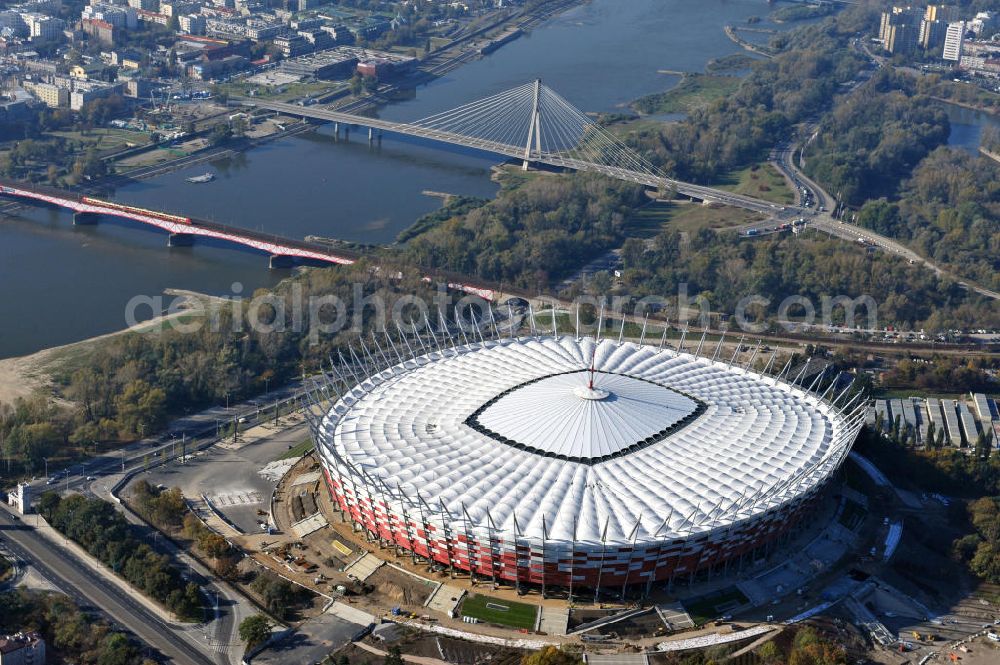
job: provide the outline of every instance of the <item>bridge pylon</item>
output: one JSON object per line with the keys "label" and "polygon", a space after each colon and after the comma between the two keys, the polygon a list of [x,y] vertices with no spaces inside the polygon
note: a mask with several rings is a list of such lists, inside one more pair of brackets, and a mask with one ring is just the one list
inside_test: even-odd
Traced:
{"label": "bridge pylon", "polygon": [[529,122],[528,135],[523,158],[522,170],[527,171],[529,167],[531,154],[532,142],[534,141],[536,155],[541,155],[540,101],[541,93],[541,79],[535,79],[534,84],[532,109]]}

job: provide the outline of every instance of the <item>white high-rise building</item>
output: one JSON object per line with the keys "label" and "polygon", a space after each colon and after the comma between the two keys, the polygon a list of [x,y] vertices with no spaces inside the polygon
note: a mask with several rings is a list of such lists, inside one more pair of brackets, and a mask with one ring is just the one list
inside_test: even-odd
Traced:
{"label": "white high-rise building", "polygon": [[949,24],[946,32],[942,56],[944,60],[956,62],[961,61],[961,56],[966,28],[966,24],[963,20]]}

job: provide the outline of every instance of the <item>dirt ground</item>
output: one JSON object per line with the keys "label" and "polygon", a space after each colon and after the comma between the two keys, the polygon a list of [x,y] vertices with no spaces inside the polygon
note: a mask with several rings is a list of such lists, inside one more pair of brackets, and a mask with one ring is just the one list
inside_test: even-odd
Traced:
{"label": "dirt ground", "polygon": [[[389,646],[398,646],[404,655],[433,658],[446,661],[455,665],[518,665],[527,652],[523,650],[482,644],[406,629],[401,638],[395,642],[387,644],[369,636],[364,639],[364,643],[384,652]],[[334,663],[341,655],[346,655],[352,665],[380,665],[383,658],[354,644],[350,644],[333,654]]]}
{"label": "dirt ground", "polygon": [[45,350],[32,355],[0,360],[0,403],[12,404],[17,398],[27,398],[36,392],[49,390],[51,385],[51,377],[44,371],[45,359],[51,356],[51,350]]}

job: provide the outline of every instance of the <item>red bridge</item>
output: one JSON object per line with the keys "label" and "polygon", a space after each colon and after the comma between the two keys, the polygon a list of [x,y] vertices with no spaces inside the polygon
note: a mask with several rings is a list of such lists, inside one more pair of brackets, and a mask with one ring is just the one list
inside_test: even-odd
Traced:
{"label": "red bridge", "polygon": [[169,234],[168,245],[175,246],[191,244],[196,236],[218,239],[249,247],[269,255],[273,268],[295,259],[347,265],[356,262],[357,256],[352,253],[339,250],[335,252],[322,245],[253,231],[242,228],[142,208],[108,201],[65,190],[4,180],[0,180],[0,194],[24,201],[41,203],[74,211],[74,224],[93,224],[103,215],[125,218],[162,229]]}
{"label": "red bridge", "polygon": [[[262,233],[242,228],[109,201],[61,189],[0,179],[0,196],[67,209],[74,211],[74,224],[94,224],[104,215],[128,219],[162,229],[168,233],[168,246],[190,246],[196,237],[214,238],[248,247],[267,254],[270,258],[270,268],[287,267],[295,260],[345,265],[353,264],[359,257],[356,253],[342,250],[333,251],[325,245]],[[497,293],[493,289],[468,284],[462,276],[447,275],[447,287],[479,296],[491,301]],[[428,276],[424,281],[432,281]]]}

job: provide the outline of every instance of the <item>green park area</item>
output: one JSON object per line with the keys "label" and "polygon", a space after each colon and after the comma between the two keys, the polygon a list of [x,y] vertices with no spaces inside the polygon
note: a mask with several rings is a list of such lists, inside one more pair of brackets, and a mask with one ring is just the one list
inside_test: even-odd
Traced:
{"label": "green park area", "polygon": [[763,163],[754,165],[741,169],[725,173],[715,182],[714,186],[737,194],[754,197],[781,204],[791,204],[795,202],[795,194],[782,174],[771,163]]}
{"label": "green park area", "polygon": [[645,96],[635,101],[633,107],[642,114],[651,114],[689,113],[695,109],[702,108],[733,93],[740,86],[741,77],[725,75],[690,73],[684,75],[676,86],[665,92]]}
{"label": "green park area", "polygon": [[721,230],[740,227],[763,220],[762,216],[753,212],[684,201],[656,201],[636,210],[630,217],[627,223],[627,233],[630,237],[649,238],[656,236],[661,230],[671,230],[692,233],[702,229]]}

